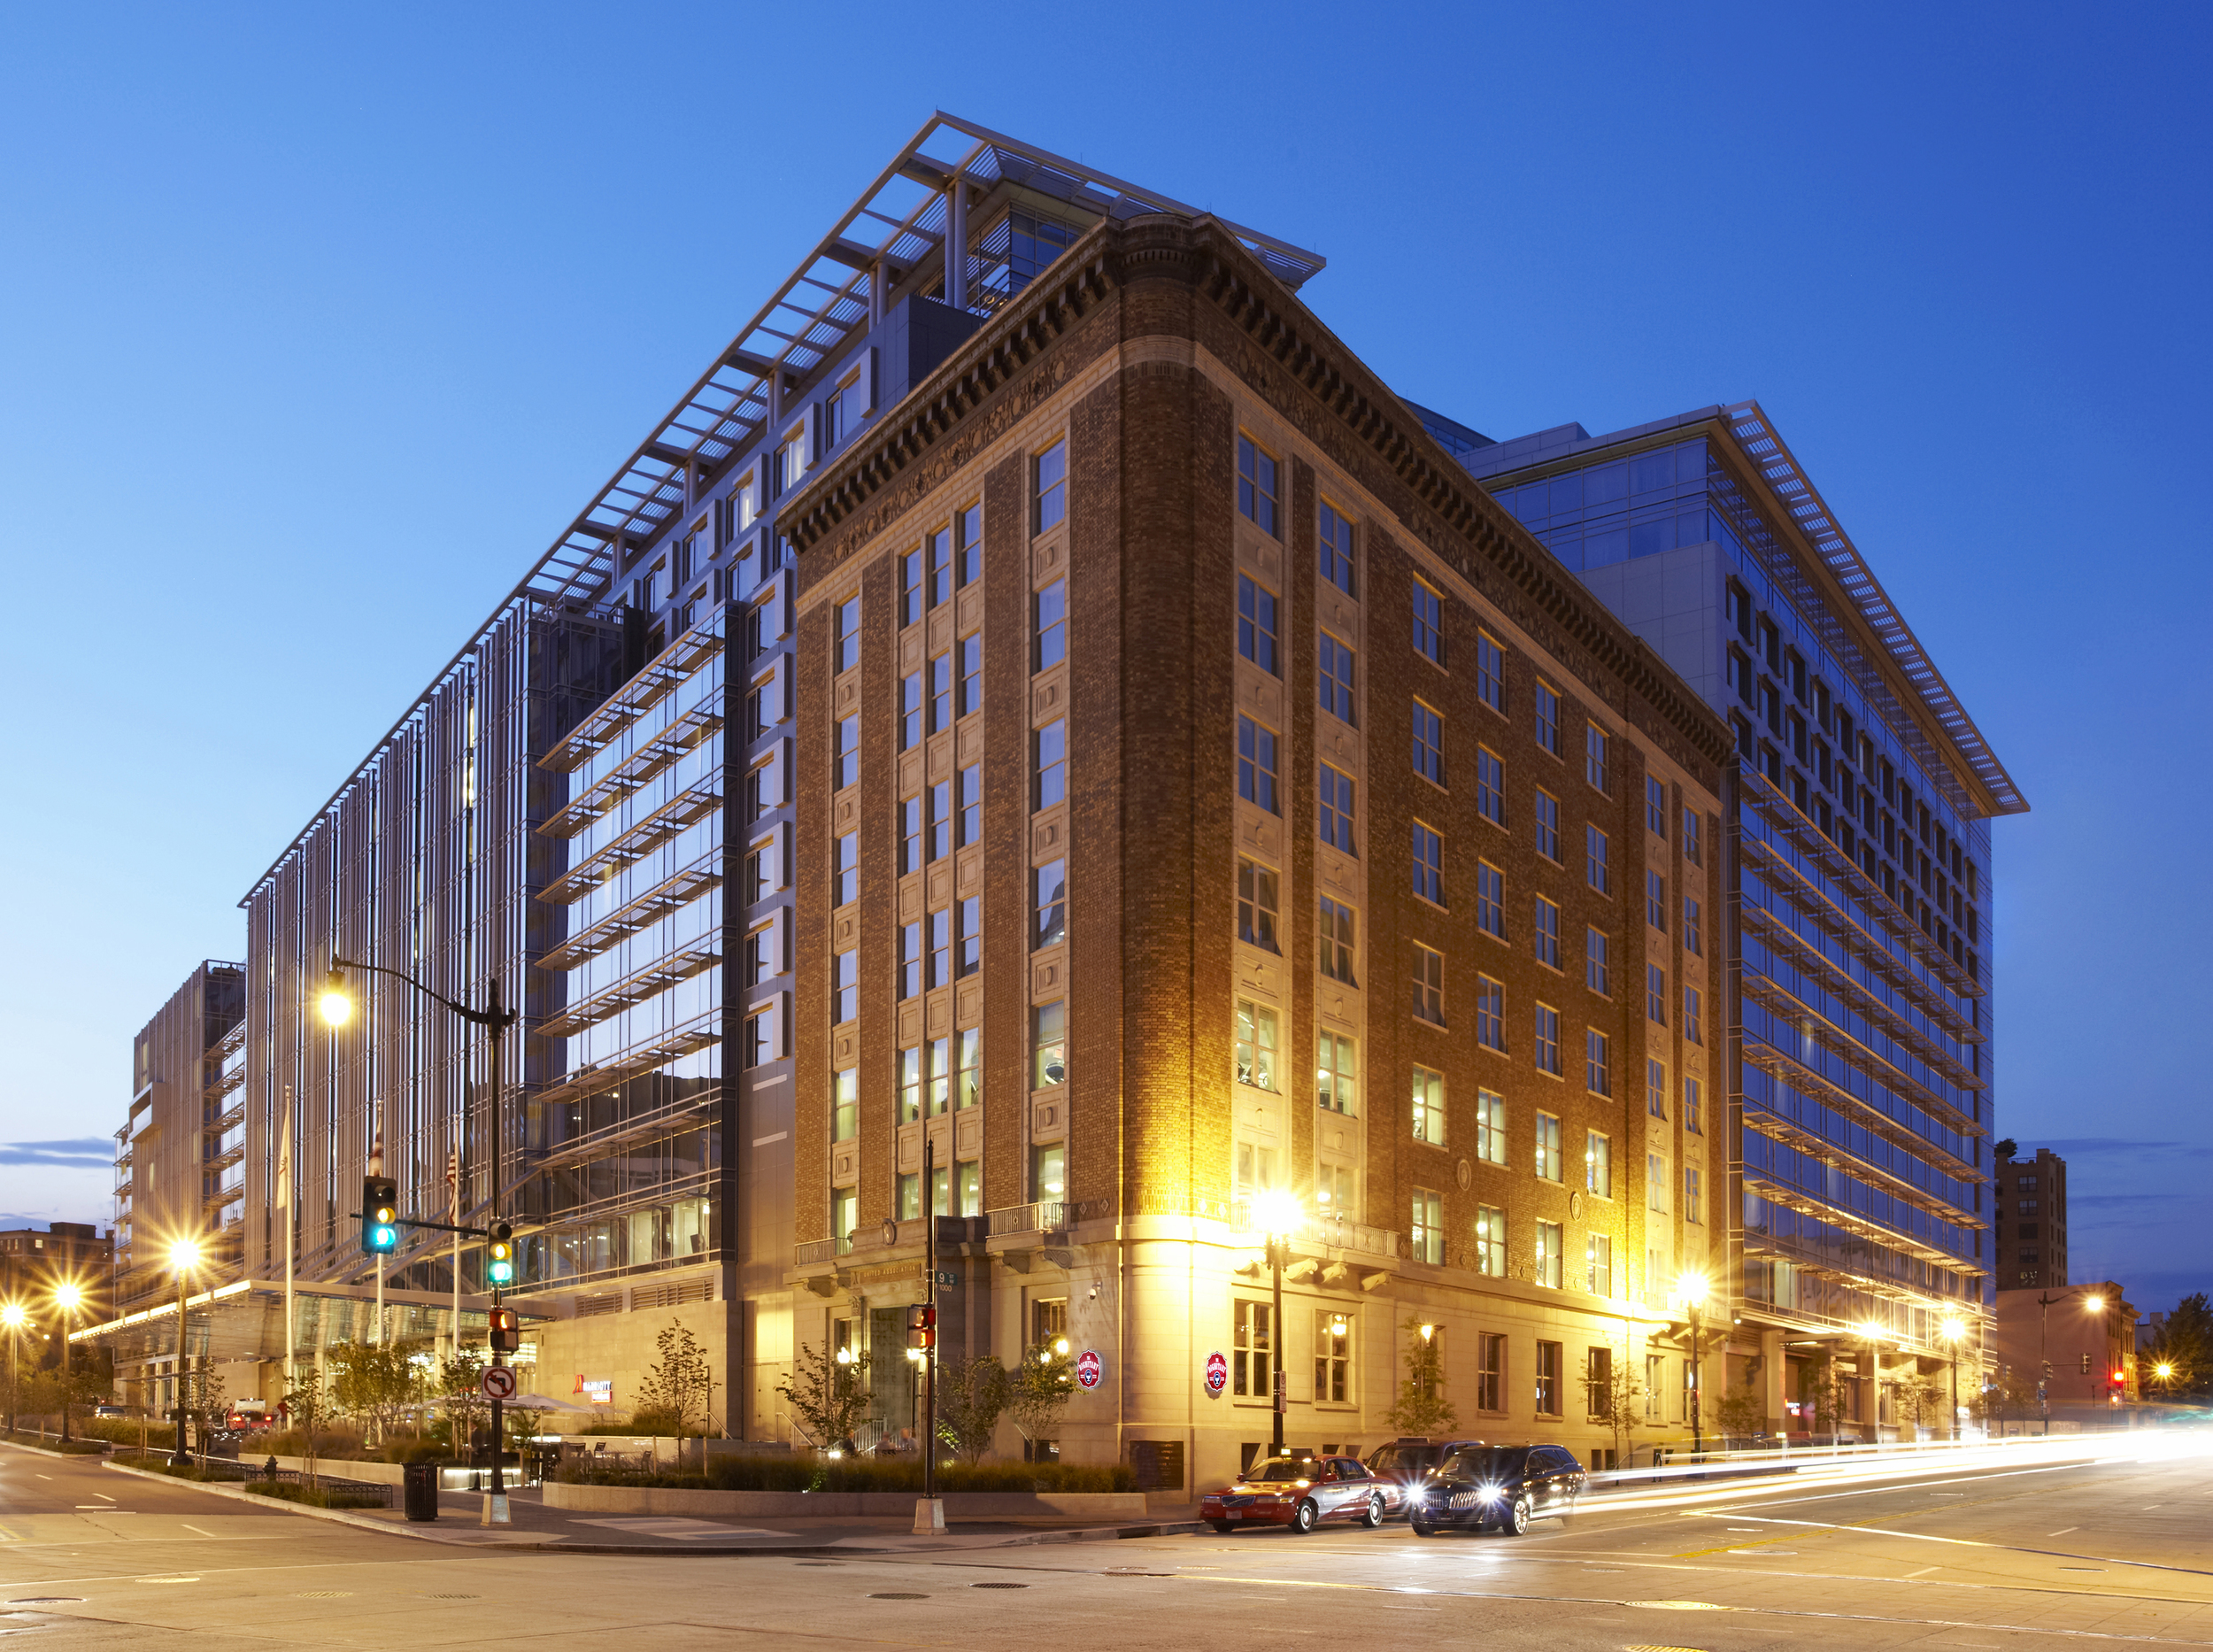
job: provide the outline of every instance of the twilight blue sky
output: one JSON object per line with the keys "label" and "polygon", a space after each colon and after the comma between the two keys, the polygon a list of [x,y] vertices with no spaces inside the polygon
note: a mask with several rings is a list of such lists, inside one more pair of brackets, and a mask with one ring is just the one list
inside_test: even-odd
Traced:
{"label": "twilight blue sky", "polygon": [[[105,1220],[107,1142],[128,1098],[130,1037],[200,957],[242,954],[240,895],[477,621],[934,105],[959,112],[1325,253],[1307,301],[1398,389],[1497,437],[1576,419],[1599,431],[1744,396],[1761,398],[2036,807],[1997,825],[2000,1131],[2070,1156],[2075,1278],[2117,1276],[2144,1308],[2213,1284],[2213,1236],[2191,1217],[2213,1157],[2205,1068],[2186,1061],[2208,994],[2204,629],[2208,616],[2208,15],[2202,8],[1600,6],[1116,7],[1110,13],[669,6],[158,7],[14,8],[0,27],[0,479],[14,501],[0,527],[19,614],[0,659],[0,853],[14,869],[0,907],[0,1212]],[[835,14],[844,39],[801,30]]]}

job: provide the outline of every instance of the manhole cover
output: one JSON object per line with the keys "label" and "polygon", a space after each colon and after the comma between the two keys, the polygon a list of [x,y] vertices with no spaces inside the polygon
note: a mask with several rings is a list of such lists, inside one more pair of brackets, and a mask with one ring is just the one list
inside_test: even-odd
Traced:
{"label": "manhole cover", "polygon": [[876,1592],[869,1594],[868,1598],[882,1600],[898,1600],[903,1601],[921,1600],[930,1598],[927,1594],[910,1592]]}
{"label": "manhole cover", "polygon": [[982,1589],[1017,1590],[1029,1588],[1029,1585],[1008,1581],[985,1581],[973,1584],[972,1587]]}
{"label": "manhole cover", "polygon": [[1719,1610],[1732,1610],[1716,1603],[1689,1600],[1646,1600],[1623,1602],[1624,1605],[1634,1608],[1686,1611]]}

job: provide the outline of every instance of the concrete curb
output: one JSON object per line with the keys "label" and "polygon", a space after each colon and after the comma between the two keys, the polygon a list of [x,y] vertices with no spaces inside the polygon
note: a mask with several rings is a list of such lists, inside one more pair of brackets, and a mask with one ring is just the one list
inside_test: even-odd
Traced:
{"label": "concrete curb", "polygon": [[184,1480],[158,1472],[103,1460],[103,1468],[140,1478],[251,1503],[258,1508],[343,1524],[394,1537],[486,1553],[557,1553],[636,1557],[853,1556],[888,1553],[952,1552],[1185,1534],[1207,1529],[1204,1522],[1152,1522],[1114,1526],[998,1534],[988,1543],[971,1542],[938,1550],[855,1546],[848,1542],[770,1545],[737,1544],[649,1546],[576,1541],[520,1536],[487,1540],[447,1536],[418,1525],[394,1525],[349,1511],[318,1509],[260,1496],[216,1482]]}

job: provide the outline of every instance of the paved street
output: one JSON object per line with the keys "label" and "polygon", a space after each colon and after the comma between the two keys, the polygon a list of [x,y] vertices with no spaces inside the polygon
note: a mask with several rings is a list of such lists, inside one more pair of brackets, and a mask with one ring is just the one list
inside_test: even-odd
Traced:
{"label": "paved street", "polygon": [[1542,1523],[1525,1540],[1332,1529],[1304,1540],[1276,1531],[1012,1548],[912,1548],[805,1557],[688,1552],[666,1558],[475,1550],[308,1519],[24,1450],[0,1451],[0,1630],[30,1629],[53,1647],[150,1648],[190,1633],[219,1645],[436,1647],[499,1641],[558,1648],[613,1645],[643,1635],[654,1646],[1184,1647],[1241,1644],[1261,1636],[1463,1646],[1475,1635],[1511,1645],[1604,1648],[1924,1646],[1975,1651],[2104,1641],[2213,1647],[2213,1454],[2148,1453],[2141,1437],[2101,1443],[2102,1458],[1929,1471],[1884,1485],[1693,1491],[1693,1507],[1592,1507],[1567,1525]]}

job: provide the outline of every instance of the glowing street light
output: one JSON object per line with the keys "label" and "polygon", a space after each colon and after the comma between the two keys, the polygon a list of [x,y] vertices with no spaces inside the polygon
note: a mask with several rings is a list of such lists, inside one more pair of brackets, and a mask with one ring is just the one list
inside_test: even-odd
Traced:
{"label": "glowing street light", "polygon": [[174,1389],[173,1464],[181,1468],[189,1464],[188,1429],[186,1419],[186,1367],[188,1346],[187,1320],[189,1284],[202,1260],[201,1246],[190,1237],[181,1237],[173,1243],[168,1255],[178,1282],[178,1322]]}
{"label": "glowing street light", "polygon": [[70,1344],[69,1335],[76,1312],[83,1299],[81,1289],[73,1281],[64,1281],[55,1286],[52,1293],[55,1305],[61,1311],[63,1339],[61,1367],[63,1401],[61,1440],[66,1446],[70,1440],[71,1401],[69,1385]]}
{"label": "glowing street light", "polygon": [[4,1326],[9,1334],[11,1348],[8,1431],[12,1435],[16,1428],[20,1341],[27,1316],[22,1303],[11,1301],[0,1307],[0,1326]]}
{"label": "glowing street light", "polygon": [[320,998],[320,1007],[326,1023],[334,1028],[345,1025],[351,1016],[352,1002],[341,969],[334,967],[328,974],[324,989]]}
{"label": "glowing street light", "polygon": [[1284,1450],[1284,1427],[1288,1399],[1283,1358],[1283,1280],[1292,1238],[1305,1221],[1305,1211],[1297,1198],[1284,1189],[1264,1189],[1251,1202],[1251,1222],[1264,1234],[1266,1260],[1271,1270],[1273,1287],[1271,1326],[1272,1395],[1273,1420],[1271,1455],[1280,1456]]}
{"label": "glowing street light", "polygon": [[1702,1314],[1708,1299],[1708,1281],[1704,1272],[1688,1270],[1677,1275],[1674,1294],[1677,1301],[1687,1310],[1692,1343],[1691,1374],[1692,1416],[1694,1453],[1702,1454],[1702,1420],[1703,1401],[1701,1363]]}

